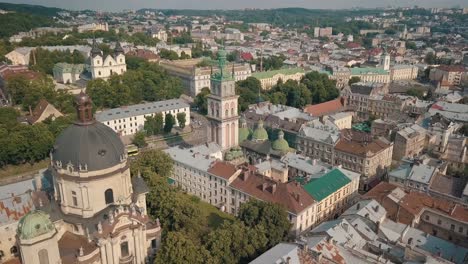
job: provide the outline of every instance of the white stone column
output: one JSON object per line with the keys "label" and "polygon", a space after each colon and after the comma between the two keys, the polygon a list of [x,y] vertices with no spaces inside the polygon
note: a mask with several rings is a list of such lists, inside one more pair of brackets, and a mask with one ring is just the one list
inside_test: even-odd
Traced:
{"label": "white stone column", "polygon": [[105,242],[103,243],[99,241],[98,244],[100,248],[100,252],[101,262],[103,264],[108,264],[107,260],[106,249],[106,244]]}

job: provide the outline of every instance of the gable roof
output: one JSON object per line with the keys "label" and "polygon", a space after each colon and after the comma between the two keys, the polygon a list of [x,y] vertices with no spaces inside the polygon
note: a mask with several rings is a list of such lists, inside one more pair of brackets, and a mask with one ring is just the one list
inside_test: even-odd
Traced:
{"label": "gable roof", "polygon": [[249,171],[244,170],[243,175],[239,176],[231,183],[231,187],[240,191],[246,193],[255,198],[263,201],[270,202],[282,205],[290,212],[296,214],[300,213],[314,203],[314,199],[297,183],[293,182],[285,183],[277,182],[258,174],[253,173],[249,173]]}
{"label": "gable roof", "polygon": [[44,99],[41,99],[34,109],[31,116],[28,117],[28,122],[31,124],[33,124],[37,122],[42,116],[48,107],[52,108],[52,111],[60,113],[54,106],[49,103]]}
{"label": "gable roof", "polygon": [[308,194],[310,194],[316,201],[321,201],[341,188],[351,182],[351,180],[337,168],[336,168],[317,179],[311,181],[304,186],[304,188]]}
{"label": "gable roof", "polygon": [[304,112],[306,112],[312,115],[313,116],[322,116],[327,114],[334,113],[338,112],[342,110],[344,106],[342,98],[338,98],[333,100],[318,104],[312,105],[308,105],[304,108]]}
{"label": "gable roof", "polygon": [[211,167],[208,171],[210,173],[216,176],[229,180],[237,171],[236,167],[232,164],[227,162],[221,161],[216,161]]}

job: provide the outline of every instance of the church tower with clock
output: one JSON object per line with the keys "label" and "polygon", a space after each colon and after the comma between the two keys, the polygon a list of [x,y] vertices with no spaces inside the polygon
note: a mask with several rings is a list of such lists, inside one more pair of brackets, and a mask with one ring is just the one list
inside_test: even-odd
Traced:
{"label": "church tower with clock", "polygon": [[238,127],[239,123],[238,106],[238,97],[235,92],[235,85],[234,72],[230,73],[226,66],[226,51],[222,48],[218,53],[218,63],[219,71],[211,75],[211,93],[208,97],[207,101],[208,111],[207,117],[209,121],[208,134],[208,141],[216,142],[219,145],[225,150],[238,146]]}

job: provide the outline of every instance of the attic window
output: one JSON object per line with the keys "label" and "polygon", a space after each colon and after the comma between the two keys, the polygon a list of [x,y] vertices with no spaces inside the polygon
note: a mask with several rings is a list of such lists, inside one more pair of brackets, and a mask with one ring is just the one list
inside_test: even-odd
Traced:
{"label": "attic window", "polygon": [[106,152],[106,150],[99,150],[98,153],[98,155],[103,156],[105,156]]}

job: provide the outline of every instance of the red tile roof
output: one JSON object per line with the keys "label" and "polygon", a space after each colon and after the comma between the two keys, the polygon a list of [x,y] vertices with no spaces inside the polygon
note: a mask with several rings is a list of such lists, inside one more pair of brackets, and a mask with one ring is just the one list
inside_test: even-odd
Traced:
{"label": "red tile roof", "polygon": [[314,105],[307,105],[304,109],[304,111],[314,116],[323,116],[323,115],[335,113],[341,111],[344,107],[344,106],[342,98],[337,98],[337,99],[322,103]]}
{"label": "red tile roof", "polygon": [[[381,182],[381,183],[369,191],[364,197],[375,199],[385,207],[389,215],[394,215],[399,217],[395,220],[403,223],[410,224],[413,219],[421,214],[423,210],[430,209],[437,211],[441,214],[451,217],[463,222],[468,222],[468,209],[459,204],[448,200],[436,198],[429,195],[428,194],[415,191],[406,192],[405,194],[399,203],[393,201],[387,198],[392,191],[399,187],[389,183]],[[398,214],[394,214],[399,206],[401,208]]]}
{"label": "red tile roof", "polygon": [[223,178],[227,180],[228,180],[237,172],[237,168],[233,164],[226,162],[220,161],[216,161],[211,167],[208,171],[208,172],[212,174]]}
{"label": "red tile roof", "polygon": [[231,187],[246,193],[255,198],[263,201],[270,202],[282,205],[291,213],[297,214],[307,208],[314,203],[314,199],[298,184],[294,182],[284,183],[274,181],[269,178],[252,172],[250,174],[247,169],[244,169],[240,176],[238,177],[231,183]]}
{"label": "red tile roof", "polygon": [[246,52],[242,52],[241,54],[241,58],[246,61],[254,60],[253,59],[253,55],[250,53]]}

